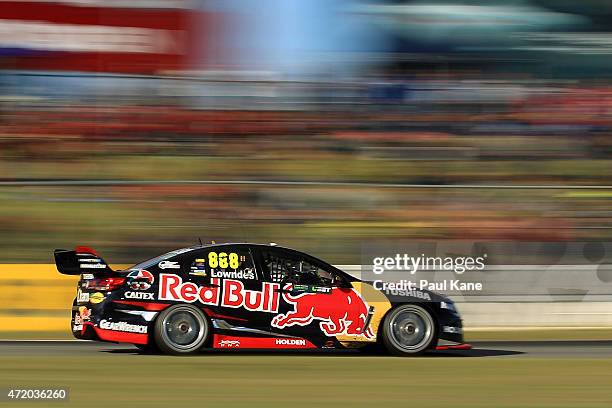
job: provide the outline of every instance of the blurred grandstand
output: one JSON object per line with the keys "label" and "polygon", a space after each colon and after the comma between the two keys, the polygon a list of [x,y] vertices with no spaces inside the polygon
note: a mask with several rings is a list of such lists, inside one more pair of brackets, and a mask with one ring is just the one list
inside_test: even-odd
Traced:
{"label": "blurred grandstand", "polygon": [[[122,263],[202,240],[274,241],[301,248],[337,263],[358,263],[361,242],[378,238],[567,241],[609,240],[612,236],[611,189],[607,189],[612,171],[612,94],[608,66],[612,50],[611,6],[596,1],[448,2],[432,5],[425,2],[298,1],[284,7],[281,0],[265,0],[258,11],[249,9],[244,1],[157,2],[153,1],[2,2],[0,13],[0,253],[1,262],[49,262],[51,248],[81,243],[101,248],[111,261]],[[215,181],[219,184],[189,183],[184,181]],[[221,181],[261,182],[236,184]]]}

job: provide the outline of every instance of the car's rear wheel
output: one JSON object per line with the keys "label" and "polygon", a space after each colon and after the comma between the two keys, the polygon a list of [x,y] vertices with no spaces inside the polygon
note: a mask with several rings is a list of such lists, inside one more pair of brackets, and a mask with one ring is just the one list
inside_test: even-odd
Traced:
{"label": "car's rear wheel", "polygon": [[410,304],[399,306],[389,312],[384,320],[382,334],[384,344],[386,348],[390,353],[401,356],[417,355],[423,353],[434,345],[437,339],[437,333],[435,321],[430,312],[422,306]]}
{"label": "car's rear wheel", "polygon": [[210,325],[208,320],[204,314],[198,309],[191,305],[174,305],[161,312],[155,323],[154,336],[156,344],[162,352],[170,354],[187,354],[194,353],[201,349],[208,339],[210,332]]}

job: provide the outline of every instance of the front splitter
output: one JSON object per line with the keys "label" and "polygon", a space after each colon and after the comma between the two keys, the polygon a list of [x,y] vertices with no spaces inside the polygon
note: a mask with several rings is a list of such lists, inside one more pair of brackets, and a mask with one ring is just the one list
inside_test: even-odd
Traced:
{"label": "front splitter", "polygon": [[446,345],[440,345],[435,348],[435,350],[439,351],[448,350],[468,350],[472,349],[472,345],[467,343],[460,343],[462,344]]}

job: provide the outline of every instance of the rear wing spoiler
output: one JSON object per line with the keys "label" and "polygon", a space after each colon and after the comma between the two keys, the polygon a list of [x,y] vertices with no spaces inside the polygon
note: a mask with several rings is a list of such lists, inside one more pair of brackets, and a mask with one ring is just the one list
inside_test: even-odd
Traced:
{"label": "rear wing spoiler", "polygon": [[54,251],[54,255],[56,266],[59,272],[66,275],[79,275],[84,273],[93,274],[104,274],[114,272],[103,259],[98,255],[96,251],[91,248],[80,246],[75,248],[75,250],[55,249]]}

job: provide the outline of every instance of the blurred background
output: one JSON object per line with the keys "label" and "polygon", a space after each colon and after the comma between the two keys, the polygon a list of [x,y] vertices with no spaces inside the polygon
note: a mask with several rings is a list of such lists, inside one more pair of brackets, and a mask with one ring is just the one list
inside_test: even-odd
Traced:
{"label": "blurred background", "polygon": [[173,248],[195,244],[197,240],[273,242],[298,248],[338,264],[360,263],[361,243],[376,239],[464,239],[494,241],[606,241],[612,237],[611,189],[612,153],[612,3],[598,0],[452,1],[262,0],[257,5],[245,0],[78,0],[70,1],[0,1],[0,263],[52,263],[52,249],[82,244],[97,248],[111,263],[132,263]]}
{"label": "blurred background", "polygon": [[[516,299],[494,295],[457,298],[468,340],[612,339],[612,248],[612,193],[612,1],[600,0],[412,0],[69,0],[0,1],[0,339],[70,339],[70,309],[77,277],[58,274],[53,264],[52,249],[89,245],[117,268],[178,248],[209,241],[273,242],[300,249],[358,274],[364,246],[401,243],[461,240],[499,244],[504,248],[528,248],[531,241],[553,249],[539,252],[558,261],[525,272],[524,285],[543,289],[538,297]],[[366,359],[348,359],[324,361],[303,356],[242,356],[181,360],[128,355],[131,349],[74,349],[78,345],[13,344],[0,341],[0,382],[16,386],[71,386],[73,402],[87,401],[88,406],[171,406],[197,399],[218,406],[312,406],[350,400],[353,406],[371,405],[373,396],[385,406],[406,405],[404,372],[420,374],[411,376],[410,401],[424,407],[447,405],[471,407],[503,406],[610,407],[610,343],[543,347],[540,354],[528,350],[524,358],[424,359]],[[486,344],[480,356],[522,354]],[[304,393],[303,382],[295,382],[296,365],[313,391]],[[585,243],[572,252],[564,244]],[[92,379],[105,378],[103,391]]]}

